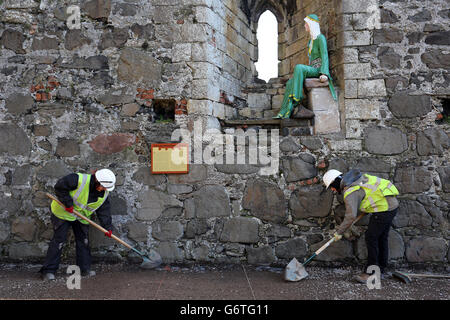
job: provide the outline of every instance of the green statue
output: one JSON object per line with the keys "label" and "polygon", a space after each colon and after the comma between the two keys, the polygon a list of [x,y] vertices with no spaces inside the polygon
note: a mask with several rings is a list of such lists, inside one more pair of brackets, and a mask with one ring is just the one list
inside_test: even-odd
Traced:
{"label": "green statue", "polygon": [[308,43],[309,66],[299,64],[295,66],[293,77],[287,82],[284,97],[280,111],[274,119],[289,118],[293,110],[303,98],[303,86],[305,78],[320,78],[321,82],[329,81],[329,87],[334,100],[337,100],[337,98],[329,71],[329,63],[327,45],[327,41],[324,35],[320,33],[319,17],[314,14],[310,14],[305,19],[305,30],[310,33],[311,38]]}

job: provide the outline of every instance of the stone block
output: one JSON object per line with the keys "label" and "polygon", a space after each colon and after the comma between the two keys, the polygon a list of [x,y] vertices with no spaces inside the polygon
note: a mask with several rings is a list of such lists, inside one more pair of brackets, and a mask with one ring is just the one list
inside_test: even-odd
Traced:
{"label": "stone block", "polygon": [[152,221],[158,219],[162,214],[164,210],[170,207],[181,207],[183,206],[182,202],[181,202],[174,197],[160,191],[149,189],[140,192],[138,196],[138,201],[140,205],[136,214],[136,219],[143,221]]}
{"label": "stone block", "polygon": [[160,86],[162,69],[161,62],[144,51],[130,48],[126,48],[122,50],[117,70],[118,79],[127,83],[138,83],[141,85],[151,88],[157,88]]}
{"label": "stone block", "polygon": [[361,138],[363,133],[363,130],[362,125],[360,120],[346,120],[346,138],[354,139]]}
{"label": "stone block", "polygon": [[73,139],[59,138],[58,141],[55,154],[58,156],[63,157],[72,157],[80,155],[80,149],[79,145],[77,141]]}
{"label": "stone block", "polygon": [[0,154],[5,154],[16,156],[29,156],[31,149],[31,142],[26,133],[18,126],[14,124],[4,123],[0,123],[0,136],[2,137],[0,140]]}
{"label": "stone block", "polygon": [[23,43],[25,40],[25,36],[21,33],[18,31],[11,29],[6,29],[2,34],[0,41],[0,44],[4,46],[5,48],[13,51],[17,54],[23,54],[26,52],[23,48]]}
{"label": "stone block", "polygon": [[387,94],[384,80],[382,79],[378,79],[374,80],[358,80],[358,97],[360,98],[371,97],[382,96],[386,96]]}
{"label": "stone block", "polygon": [[127,225],[128,232],[127,234],[129,238],[137,242],[142,242],[146,243],[148,239],[148,226],[145,224],[137,222],[132,222]]}
{"label": "stone block", "polygon": [[37,225],[35,220],[31,218],[27,217],[19,217],[14,220],[13,221],[11,227],[11,233],[15,235],[16,240],[31,241],[32,241],[37,230]]}
{"label": "stone block", "polygon": [[416,227],[422,229],[431,226],[432,222],[432,218],[425,209],[423,205],[416,201],[403,199],[400,200],[399,209],[397,214],[393,220],[393,226],[397,228],[408,227]]}
{"label": "stone block", "polygon": [[12,94],[6,99],[6,103],[5,105],[9,113],[13,114],[14,115],[22,115],[28,113],[32,108],[34,103],[34,99],[28,94],[14,93],[16,94]]}
{"label": "stone block", "polygon": [[336,151],[342,152],[345,151],[361,151],[362,149],[362,141],[360,140],[332,140],[330,141],[329,142],[329,146],[331,150]]}
{"label": "stone block", "polygon": [[315,177],[317,174],[317,170],[315,166],[315,158],[307,154],[302,154],[298,159],[297,157],[293,158],[289,157],[282,159],[281,163],[282,165],[282,171],[287,183],[288,182],[292,182],[309,179]]}
{"label": "stone block", "polygon": [[382,103],[376,100],[370,99],[345,99],[345,105],[346,109],[345,111],[346,119],[371,120],[377,120],[381,118],[380,114],[380,110],[382,105]]}
{"label": "stone block", "polygon": [[358,84],[357,80],[346,80],[345,83],[345,98],[348,99],[353,99],[358,97]]}
{"label": "stone block", "polygon": [[402,118],[414,118],[420,116],[424,116],[432,110],[431,101],[430,97],[427,95],[410,95],[406,93],[395,93],[390,99],[388,103],[389,108],[392,113],[397,117]]}
{"label": "stone block", "polygon": [[447,167],[439,167],[438,166],[437,171],[439,175],[442,186],[442,190],[445,192],[450,192],[450,166],[445,166]]}
{"label": "stone block", "polygon": [[229,197],[224,187],[217,185],[207,185],[197,190],[193,195],[193,203],[195,210],[195,216],[198,218],[204,218],[217,217],[230,216],[231,214],[230,202]]}
{"label": "stone block", "polygon": [[286,205],[284,195],[281,189],[276,185],[260,179],[254,179],[247,182],[242,201],[242,207],[247,210],[250,210],[250,214],[263,220],[278,223],[282,223],[287,219],[286,210]]}
{"label": "stone block", "polygon": [[96,152],[102,154],[110,154],[117,153],[121,152],[128,147],[136,143],[136,135],[129,133],[114,133],[110,135],[102,134],[96,137],[92,140],[88,142],[89,146]]}
{"label": "stone block", "polygon": [[246,248],[247,256],[247,260],[249,264],[256,265],[269,265],[277,260],[276,259],[276,258],[272,248],[269,246],[265,246],[257,248],[248,247]]}
{"label": "stone block", "polygon": [[424,167],[407,167],[403,168],[397,168],[394,178],[394,183],[398,189],[400,193],[421,193],[425,192],[429,190],[433,183],[432,173]]}
{"label": "stone block", "polygon": [[371,35],[370,31],[346,31],[343,34],[344,47],[357,46],[367,46],[371,44]]}
{"label": "stone block", "polygon": [[188,222],[186,226],[185,237],[189,239],[195,238],[196,235],[201,235],[207,232],[209,229],[206,219],[193,219],[189,221]]}
{"label": "stone block", "polygon": [[182,250],[180,249],[176,243],[168,242],[160,242],[158,246],[155,249],[160,255],[164,263],[169,263],[180,262],[184,259],[184,255]]}
{"label": "stone block", "polygon": [[309,109],[314,112],[315,116],[314,127],[314,134],[322,134],[335,133],[340,132],[340,118],[338,101],[334,100],[328,87],[320,87],[318,88],[312,88],[308,91],[308,95]]}
{"label": "stone block", "polygon": [[396,128],[382,127],[369,127],[364,130],[364,135],[365,139],[364,141],[365,149],[370,153],[374,154],[387,155],[391,155],[400,154],[407,150],[408,146],[407,138],[405,134],[400,130]]}
{"label": "stone block", "polygon": [[406,245],[406,257],[409,262],[441,262],[445,261],[446,255],[448,248],[447,244],[445,239],[439,238],[430,237],[422,236],[411,238]]}
{"label": "stone block", "polygon": [[110,14],[111,10],[111,0],[91,0],[93,1],[88,1],[84,3],[82,8],[82,12],[86,12],[86,14],[90,17],[94,19],[97,19],[108,18]]}
{"label": "stone block", "polygon": [[271,109],[271,103],[270,96],[266,94],[262,93],[249,93],[248,95],[247,102],[250,109],[269,110]]}
{"label": "stone block", "polygon": [[259,242],[259,234],[258,236],[259,228],[259,224],[257,220],[253,218],[241,217],[235,217],[225,221],[224,226],[222,232],[220,236],[220,241],[225,242],[232,242],[250,244]]}
{"label": "stone block", "polygon": [[372,74],[372,69],[370,63],[347,63],[345,64],[344,65],[344,77],[346,80],[353,79],[366,79],[371,77],[373,73]]}
{"label": "stone block", "polygon": [[299,238],[294,238],[296,239],[291,239],[285,242],[278,244],[275,249],[275,253],[278,258],[287,259],[297,258],[298,261],[303,261],[308,252],[306,243],[303,239]]}
{"label": "stone block", "polygon": [[443,129],[437,128],[430,128],[424,130],[417,133],[417,150],[418,154],[422,156],[435,155],[443,155],[444,151],[450,147],[450,140],[449,136]]}
{"label": "stone block", "polygon": [[302,219],[312,217],[324,217],[328,216],[331,210],[332,203],[333,199],[333,195],[330,190],[323,192],[324,187],[320,185],[314,185],[312,186],[302,187],[298,189],[293,192],[289,201],[289,205],[293,219]]}
{"label": "stone block", "polygon": [[44,258],[48,249],[48,244],[44,243],[35,243],[17,242],[19,243],[14,243],[9,246],[7,250],[8,251],[8,255],[10,259],[19,260],[28,260],[38,258]]}
{"label": "stone block", "polygon": [[[346,240],[342,240],[337,242],[332,243],[329,247],[318,256],[315,259],[319,261],[331,262],[332,261],[340,261],[353,258],[354,257],[353,252],[353,247],[351,242]],[[310,246],[310,251],[315,251],[322,246],[325,242],[320,242]]]}
{"label": "stone block", "polygon": [[152,228],[152,237],[160,241],[170,241],[177,240],[183,236],[183,226],[180,222],[176,221],[162,221],[153,223]]}

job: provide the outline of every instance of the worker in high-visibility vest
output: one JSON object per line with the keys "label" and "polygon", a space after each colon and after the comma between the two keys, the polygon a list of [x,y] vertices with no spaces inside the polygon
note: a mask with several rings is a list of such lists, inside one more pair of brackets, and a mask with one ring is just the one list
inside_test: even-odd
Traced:
{"label": "worker in high-visibility vest", "polygon": [[[388,243],[388,236],[392,221],[398,210],[399,204],[396,198],[399,193],[396,187],[388,180],[367,174],[362,174],[358,169],[353,169],[344,174],[337,170],[333,169],[326,172],[323,179],[326,188],[343,195],[346,210],[344,220],[336,229],[334,236],[336,240],[340,240],[344,232],[352,223],[356,219],[358,211],[371,214],[367,230],[365,234],[365,238],[368,254],[366,270],[368,266],[375,265],[379,267],[382,275],[385,273],[388,261],[389,250]],[[365,283],[370,276],[367,272],[364,272],[355,278],[358,282]]]}
{"label": "worker in high-visibility vest", "polygon": [[60,206],[56,201],[52,201],[51,206],[51,218],[54,233],[48,249],[45,261],[40,271],[44,280],[54,280],[56,272],[60,264],[62,249],[66,241],[68,231],[72,227],[75,236],[76,248],[76,263],[80,268],[81,276],[95,276],[95,271],[91,270],[91,256],[88,233],[89,233],[89,223],[71,213],[75,210],[89,218],[95,212],[102,227],[109,231],[104,235],[111,238],[112,228],[111,207],[108,194],[115,189],[116,178],[113,172],[108,169],[95,170],[93,174],[73,173],[68,175],[58,180],[54,187],[56,196],[65,207]]}

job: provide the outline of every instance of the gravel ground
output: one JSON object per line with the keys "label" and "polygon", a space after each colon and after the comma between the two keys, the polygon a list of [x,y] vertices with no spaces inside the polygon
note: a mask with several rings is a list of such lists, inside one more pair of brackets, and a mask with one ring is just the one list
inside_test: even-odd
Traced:
{"label": "gravel ground", "polygon": [[355,282],[352,277],[359,272],[351,267],[335,268],[306,267],[310,277],[298,282],[283,281],[283,268],[256,267],[245,265],[219,266],[193,266],[187,267],[166,265],[155,270],[140,270],[138,265],[122,264],[95,264],[93,268],[97,273],[96,277],[81,278],[81,289],[67,289],[68,276],[64,273],[68,265],[62,265],[55,281],[43,282],[38,271],[41,265],[17,264],[0,264],[0,299],[18,299],[23,300],[36,299],[115,300],[450,300],[450,279],[415,279],[409,284],[405,284],[392,277],[381,281],[382,288],[369,290],[366,285]]}

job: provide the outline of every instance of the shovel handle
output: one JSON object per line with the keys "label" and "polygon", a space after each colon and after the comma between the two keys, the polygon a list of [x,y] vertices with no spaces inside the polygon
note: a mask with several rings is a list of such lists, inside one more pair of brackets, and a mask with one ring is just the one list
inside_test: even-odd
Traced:
{"label": "shovel handle", "polygon": [[[104,233],[107,233],[108,231],[96,223],[80,213],[75,210],[73,210],[73,214],[82,219],[86,221],[93,226]],[[112,234],[111,233],[111,238],[112,238],[123,245],[129,249],[135,250],[131,246],[116,236]],[[65,208],[65,206],[54,196],[48,193],[46,193],[47,197],[48,197],[57,203],[62,207]]]}

